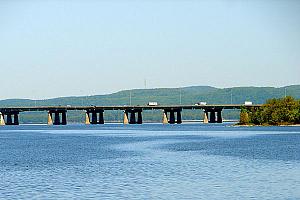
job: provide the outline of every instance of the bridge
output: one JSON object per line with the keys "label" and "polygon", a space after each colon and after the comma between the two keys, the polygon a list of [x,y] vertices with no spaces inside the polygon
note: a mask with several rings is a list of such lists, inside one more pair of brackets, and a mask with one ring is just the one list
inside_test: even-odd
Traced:
{"label": "bridge", "polygon": [[48,125],[67,125],[67,111],[77,110],[78,111],[85,111],[85,124],[105,124],[104,115],[105,110],[121,110],[124,112],[123,123],[126,124],[143,124],[142,112],[146,110],[162,110],[162,123],[165,124],[182,124],[182,119],[181,114],[182,110],[203,110],[204,118],[203,123],[223,123],[222,114],[222,109],[240,109],[245,106],[247,109],[256,108],[260,107],[262,105],[226,104],[222,105],[172,105],[142,106],[138,105],[134,106],[84,106],[46,106],[24,107],[0,107],[0,125],[19,125],[19,114],[23,112],[44,111],[48,113]]}

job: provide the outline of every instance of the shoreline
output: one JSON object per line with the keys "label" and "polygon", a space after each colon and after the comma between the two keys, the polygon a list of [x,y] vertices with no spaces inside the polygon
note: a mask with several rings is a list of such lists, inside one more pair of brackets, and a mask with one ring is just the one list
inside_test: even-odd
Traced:
{"label": "shoreline", "polygon": [[300,127],[300,124],[295,124],[279,125],[256,125],[252,124],[244,125],[235,124],[231,126],[234,127],[272,127],[270,126],[279,127]]}

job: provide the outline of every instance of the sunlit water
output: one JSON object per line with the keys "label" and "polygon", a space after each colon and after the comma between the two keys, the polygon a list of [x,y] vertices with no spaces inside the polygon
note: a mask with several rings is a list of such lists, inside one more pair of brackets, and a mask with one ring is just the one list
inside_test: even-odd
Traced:
{"label": "sunlit water", "polygon": [[10,126],[0,127],[0,199],[138,199],[300,199],[300,127],[231,127],[227,125],[215,125],[189,124],[177,125],[146,124],[142,125],[99,125],[91,126],[79,125],[57,126]]}

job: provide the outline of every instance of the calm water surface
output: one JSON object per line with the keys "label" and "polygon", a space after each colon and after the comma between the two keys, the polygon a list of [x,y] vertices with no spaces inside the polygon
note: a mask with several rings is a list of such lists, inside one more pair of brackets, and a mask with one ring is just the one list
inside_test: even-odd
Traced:
{"label": "calm water surface", "polygon": [[151,124],[137,125],[118,125],[109,124],[91,126],[79,125],[57,126],[33,126],[25,125],[0,127],[0,199],[169,199],[300,199],[300,127],[231,127],[227,125],[212,125],[194,124],[172,125]]}

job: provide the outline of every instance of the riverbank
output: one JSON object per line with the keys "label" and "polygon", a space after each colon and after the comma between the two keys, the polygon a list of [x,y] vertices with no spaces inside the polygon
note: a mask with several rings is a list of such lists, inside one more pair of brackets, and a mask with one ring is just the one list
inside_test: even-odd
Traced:
{"label": "riverbank", "polygon": [[260,125],[250,124],[234,124],[231,126],[236,127],[261,127],[265,126],[266,127],[273,126],[288,127],[292,127],[290,126],[295,127],[300,127],[300,124],[282,124],[278,125],[264,124]]}

